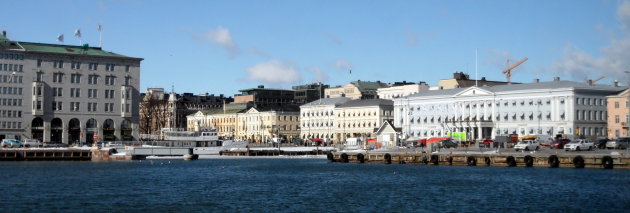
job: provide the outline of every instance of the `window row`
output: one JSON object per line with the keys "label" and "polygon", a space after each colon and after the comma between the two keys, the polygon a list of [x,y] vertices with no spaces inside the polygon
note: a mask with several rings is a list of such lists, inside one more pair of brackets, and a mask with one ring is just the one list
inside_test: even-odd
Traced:
{"label": "window row", "polygon": [[[63,102],[52,101],[52,110],[55,111],[61,111],[64,109],[63,104]],[[98,103],[90,102],[88,103],[87,104],[87,111],[90,112],[94,112],[98,111]],[[114,103],[103,103],[103,108],[104,112],[114,112]],[[79,102],[70,102],[70,111],[80,111],[81,103]]]}
{"label": "window row", "polygon": [[0,75],[0,83],[22,83],[23,81],[23,76],[9,75]]}
{"label": "window row", "polygon": [[576,98],[576,105],[580,105],[597,106],[604,106],[607,104],[605,99],[589,98]]}
{"label": "window row", "polygon": [[20,54],[14,54],[4,53],[0,53],[0,59],[4,59],[17,60],[22,60],[24,59],[24,55]]}
{"label": "window row", "polygon": [[[63,69],[65,65],[68,62],[64,62],[64,60],[53,60],[52,63],[53,63],[53,67],[56,68]],[[71,61],[70,64],[70,68],[76,70],[81,69],[82,65],[82,62],[78,61]],[[88,63],[88,70],[97,71],[99,66],[99,63],[91,62],[93,63]],[[105,64],[105,70],[108,71],[112,71],[112,72],[116,70],[116,64],[110,64],[112,63],[108,64]],[[42,66],[44,62],[42,59],[38,59],[37,62],[37,67],[41,67]],[[129,72],[130,70],[130,65],[125,65],[125,72]]]}
{"label": "window row", "polygon": [[366,122],[358,122],[360,123],[355,122],[353,123],[342,123],[337,125],[338,128],[367,128],[365,127],[373,128],[377,128],[377,124],[376,123]]}
{"label": "window row", "polygon": [[1,98],[0,101],[0,105],[3,106],[22,106],[22,99],[9,99]]}
{"label": "window row", "polygon": [[1,121],[0,124],[0,129],[21,129],[22,127],[22,122],[17,122],[5,121]]}
{"label": "window row", "polygon": [[18,118],[22,117],[22,111],[16,110],[0,110],[0,117],[7,118]]}
{"label": "window row", "polygon": [[10,71],[23,72],[23,65],[13,64],[0,64],[0,71]]}
{"label": "window row", "polygon": [[[377,112],[351,112],[345,113],[347,112],[343,112],[338,114],[338,117],[346,117],[346,114],[348,117],[365,116],[376,116],[377,114]],[[392,115],[392,111],[382,110],[379,112],[384,116],[388,116]]]}
{"label": "window row", "polygon": [[17,87],[0,87],[0,94],[20,95],[24,94],[23,93],[23,88]]}
{"label": "window row", "polygon": [[322,112],[323,111],[311,112],[313,111],[309,112],[304,112],[302,113],[302,117],[311,116],[311,117],[314,116],[327,116],[332,115],[330,116],[334,115],[333,111],[331,109],[330,111]]}

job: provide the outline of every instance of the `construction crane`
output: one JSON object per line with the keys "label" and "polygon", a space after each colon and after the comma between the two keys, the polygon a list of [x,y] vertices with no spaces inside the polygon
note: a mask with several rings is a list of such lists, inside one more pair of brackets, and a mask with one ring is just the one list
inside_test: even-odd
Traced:
{"label": "construction crane", "polygon": [[608,76],[602,76],[594,80],[590,79],[590,81],[586,76],[585,78],[585,82],[591,84],[597,83],[596,82],[601,80],[607,77]]}
{"label": "construction crane", "polygon": [[[508,67],[508,68],[501,73],[506,74],[508,84],[509,83],[511,82],[511,71],[529,59],[526,56],[525,58],[521,60],[513,65]],[[509,61],[508,62],[509,64]]]}

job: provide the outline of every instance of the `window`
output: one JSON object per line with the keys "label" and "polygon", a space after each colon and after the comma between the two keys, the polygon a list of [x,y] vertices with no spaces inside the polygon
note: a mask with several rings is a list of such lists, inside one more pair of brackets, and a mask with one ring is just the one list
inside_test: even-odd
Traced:
{"label": "window", "polygon": [[127,100],[131,100],[131,91],[130,89],[126,89],[125,92],[125,99]]}
{"label": "window", "polygon": [[97,107],[97,103],[88,103],[88,110],[89,112],[93,112],[96,111]]}
{"label": "window", "polygon": [[88,82],[88,84],[97,84],[98,76],[99,75],[89,75]]}
{"label": "window", "polygon": [[615,115],[615,123],[620,123],[620,116],[619,115]]}
{"label": "window", "polygon": [[42,63],[42,59],[38,59],[37,62],[37,67],[41,67]]}
{"label": "window", "polygon": [[78,83],[76,84],[80,83],[80,80],[81,74],[71,74],[71,83]]}
{"label": "window", "polygon": [[63,75],[63,73],[53,73],[53,82],[58,83],[62,83]]}
{"label": "window", "polygon": [[619,108],[620,107],[619,102],[615,102],[614,104],[614,108]]}
{"label": "window", "polygon": [[57,88],[53,87],[52,90],[53,96],[58,97],[62,97],[62,88]]}
{"label": "window", "polygon": [[104,111],[107,112],[113,112],[114,103],[105,103],[104,106]]}
{"label": "window", "polygon": [[64,66],[64,61],[62,60],[56,60],[58,61],[54,61],[53,67],[56,68],[63,68]]}
{"label": "window", "polygon": [[131,79],[131,77],[130,76],[126,76],[125,79],[125,84],[123,85],[130,85]]}
{"label": "window", "polygon": [[125,67],[125,71],[128,72],[130,71],[130,65],[126,65]]}
{"label": "window", "polygon": [[114,85],[115,83],[115,76],[113,76],[109,75],[111,76],[106,76],[105,83],[107,85]]}
{"label": "window", "polygon": [[114,90],[105,90],[105,98],[111,99],[114,98]]}
{"label": "window", "polygon": [[115,65],[116,64],[106,64],[106,69],[105,67],[106,71],[114,71]]}
{"label": "window", "polygon": [[88,98],[97,98],[97,89],[88,89]]}
{"label": "window", "polygon": [[52,110],[55,111],[61,111],[62,109],[62,102],[58,102],[54,101],[52,103]]}
{"label": "window", "polygon": [[70,97],[76,97],[76,98],[80,97],[80,88],[71,88],[70,93]]}
{"label": "window", "polygon": [[89,63],[88,68],[90,70],[97,70],[98,66],[98,63]]}
{"label": "window", "polygon": [[69,110],[74,111],[80,111],[80,102],[71,102],[71,109]]}
{"label": "window", "polygon": [[80,69],[81,63],[76,61],[72,61],[74,62],[71,62],[71,69]]}

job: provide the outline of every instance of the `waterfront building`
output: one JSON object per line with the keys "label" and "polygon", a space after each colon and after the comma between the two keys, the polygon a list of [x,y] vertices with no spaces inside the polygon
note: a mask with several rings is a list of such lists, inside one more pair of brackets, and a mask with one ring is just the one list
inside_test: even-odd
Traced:
{"label": "waterfront building", "polygon": [[295,92],[294,100],[296,104],[303,104],[311,102],[320,99],[324,97],[324,90],[330,86],[326,85],[321,83],[305,84],[306,85],[293,86],[292,88]]}
{"label": "waterfront building", "polygon": [[393,105],[394,101],[383,99],[366,99],[364,100],[350,100],[336,107],[334,111],[335,118],[334,123],[336,128],[334,142],[344,141],[348,138],[360,138],[364,141],[368,138],[375,138],[374,129],[379,127],[385,120],[394,120]]}
{"label": "waterfront building", "polygon": [[300,133],[302,139],[311,139],[322,140],[329,142],[333,139],[336,132],[335,117],[335,108],[352,99],[344,97],[340,97],[336,98],[323,98],[300,106],[300,120],[301,124]]}
{"label": "waterfront building", "polygon": [[[438,85],[430,89],[433,90],[446,89],[463,88],[470,87],[478,85],[479,86],[486,86],[507,85],[509,82],[495,81],[489,81],[484,77],[478,80],[470,79],[469,75],[462,72],[456,72],[453,74],[453,78],[449,79],[443,79],[439,80]],[[510,84],[519,84],[514,82]]]}
{"label": "waterfront building", "polygon": [[396,82],[390,87],[377,88],[377,93],[379,98],[384,99],[393,100],[393,99],[402,97],[428,90],[429,90],[430,86],[423,82],[416,83],[403,81],[404,82]]}
{"label": "waterfront building", "polygon": [[401,98],[395,100],[394,107],[395,126],[403,127],[402,139],[414,137],[423,138],[443,136],[450,132],[466,132],[470,139],[495,138],[496,135],[511,134],[517,134],[521,136],[532,134],[543,134],[553,136],[558,134],[579,135],[592,138],[601,137],[606,137],[606,119],[607,111],[606,96],[616,94],[625,89],[616,85],[596,85],[567,81],[561,81],[558,77],[549,82],[541,82],[537,80],[533,83],[476,87],[461,88],[438,90],[431,90]]}
{"label": "waterfront building", "polygon": [[16,41],[8,39],[4,31],[0,37],[0,138],[33,138],[44,142],[73,143],[92,143],[94,139],[111,141],[116,140],[133,140],[138,136],[139,102],[140,63],[143,59],[123,55],[103,50],[99,47],[63,45]]}
{"label": "waterfront building", "polygon": [[219,137],[225,139],[230,139],[238,135],[237,131],[239,130],[238,125],[238,119],[239,113],[243,113],[252,107],[253,103],[249,102],[250,103],[235,103],[225,104],[223,108],[219,109],[202,110],[187,116],[187,131],[200,131],[201,127],[211,127],[215,129]]}
{"label": "waterfront building", "polygon": [[240,90],[241,94],[236,94],[234,98],[234,103],[242,103],[253,102],[254,106],[259,107],[274,107],[282,105],[296,105],[294,100],[295,96],[295,91],[293,90],[266,88],[265,89],[264,85],[260,85],[256,88],[252,88]]}
{"label": "waterfront building", "polygon": [[630,131],[629,125],[630,117],[630,106],[629,102],[630,90],[626,90],[620,93],[608,96],[607,98],[608,120],[607,118],[608,128],[608,137],[611,139],[622,137],[630,137],[629,131]]}
{"label": "waterfront building", "polygon": [[201,111],[187,116],[189,131],[197,131],[203,127],[208,127],[216,129],[220,137],[225,138],[232,138],[257,142],[266,142],[275,137],[290,141],[299,137],[300,130],[299,129],[299,109],[292,105],[269,107],[252,107],[254,103],[237,103],[227,104],[224,111],[213,110]]}
{"label": "waterfront building", "polygon": [[325,97],[328,98],[347,97],[353,99],[374,99],[378,98],[377,89],[382,88],[389,87],[389,85],[385,83],[379,81],[375,82],[365,81],[357,80],[359,81],[354,81],[350,83],[343,86],[339,86],[325,89]]}
{"label": "waterfront building", "polygon": [[376,137],[376,144],[372,144],[368,143],[368,147],[371,146],[374,148],[382,148],[395,147],[399,145],[397,142],[398,142],[399,136],[402,131],[402,128],[398,128],[396,127],[392,124],[393,120],[387,120],[382,123],[380,127],[379,127],[374,130]]}
{"label": "waterfront building", "polygon": [[206,93],[206,94],[195,95],[191,93],[178,94],[173,92],[166,94],[163,88],[149,88],[146,93],[141,94],[140,111],[140,131],[144,134],[148,134],[159,135],[162,128],[178,128],[187,129],[187,120],[186,116],[201,110],[217,109],[221,109],[224,103],[229,103],[234,100],[230,97],[226,97],[222,94],[218,96]]}

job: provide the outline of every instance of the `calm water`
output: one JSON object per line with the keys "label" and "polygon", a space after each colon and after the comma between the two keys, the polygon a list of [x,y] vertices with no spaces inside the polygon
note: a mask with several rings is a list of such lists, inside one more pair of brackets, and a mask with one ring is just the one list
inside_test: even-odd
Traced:
{"label": "calm water", "polygon": [[248,212],[253,211],[276,212],[410,212],[427,211],[450,212],[557,212],[626,212],[630,211],[630,171],[616,170],[474,167],[425,166],[421,165],[369,165],[330,163],[323,159],[204,159],[195,161],[167,160],[147,160],[143,161],[95,163],[89,162],[0,162],[0,205],[4,212],[134,212],[139,211],[162,212],[201,211],[212,212]]}

